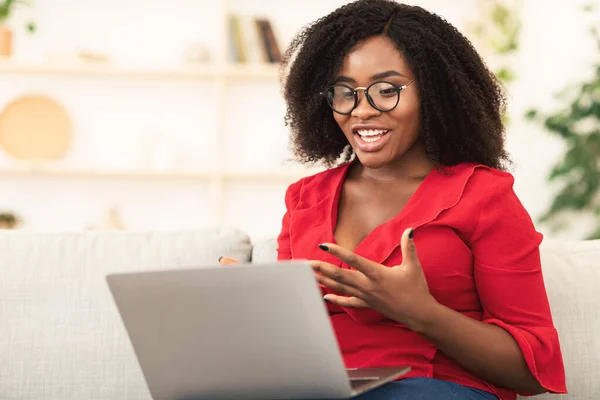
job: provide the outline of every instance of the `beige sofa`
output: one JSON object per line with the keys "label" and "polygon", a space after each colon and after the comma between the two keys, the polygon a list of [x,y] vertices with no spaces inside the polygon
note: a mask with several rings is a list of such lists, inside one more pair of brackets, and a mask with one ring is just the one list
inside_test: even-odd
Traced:
{"label": "beige sofa", "polygon": [[[203,266],[215,263],[219,256],[226,255],[245,261],[272,261],[275,257],[275,239],[262,241],[253,245],[243,232],[232,229],[185,232],[149,232],[49,234],[7,232],[0,235],[0,400],[71,400],[146,399],[150,398],[142,375],[105,282],[104,276],[110,272]],[[566,396],[541,395],[535,399],[558,398],[585,400],[600,399],[600,242],[548,242],[543,243],[542,252],[545,278],[555,320],[562,342],[570,394]]]}

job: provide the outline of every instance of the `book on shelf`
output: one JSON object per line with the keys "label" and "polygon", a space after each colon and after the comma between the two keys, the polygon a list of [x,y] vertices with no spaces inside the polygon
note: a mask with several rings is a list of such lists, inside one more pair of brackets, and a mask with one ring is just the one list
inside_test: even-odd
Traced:
{"label": "book on shelf", "polygon": [[238,15],[231,14],[229,17],[229,48],[231,61],[238,63],[241,62],[247,62],[246,46],[244,46],[242,34],[241,23],[241,19]]}
{"label": "book on shelf", "polygon": [[275,37],[271,23],[268,19],[257,19],[256,22],[258,26],[258,30],[261,34],[262,39],[266,54],[270,62],[274,63],[278,63],[282,61],[282,58],[278,43]]}
{"label": "book on shelf", "polygon": [[273,27],[270,21],[266,18],[260,18],[243,15],[237,15],[233,14],[229,16],[229,52],[230,60],[236,63],[278,63],[282,61],[281,49]]}

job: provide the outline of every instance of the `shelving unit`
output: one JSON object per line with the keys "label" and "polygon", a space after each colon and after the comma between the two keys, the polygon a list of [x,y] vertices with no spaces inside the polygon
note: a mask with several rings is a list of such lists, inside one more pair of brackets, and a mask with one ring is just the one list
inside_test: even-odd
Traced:
{"label": "shelving unit", "polygon": [[[74,196],[84,196],[77,190],[83,180],[90,183],[84,187],[104,191],[98,203],[110,204],[111,189],[132,188],[131,193],[151,193],[153,186],[162,199],[172,194],[177,197],[187,189],[196,200],[201,195],[202,208],[210,215],[209,221],[222,225],[232,223],[237,226],[240,210],[247,206],[252,214],[257,213],[260,206],[268,207],[268,218],[278,222],[281,217],[280,212],[272,207],[283,207],[283,191],[290,183],[319,170],[302,168],[295,165],[272,166],[267,162],[255,167],[248,167],[252,155],[236,164],[229,147],[240,124],[232,125],[231,117],[247,102],[257,110],[256,101],[267,95],[271,102],[277,102],[280,68],[280,64],[231,63],[227,49],[230,44],[228,24],[230,12],[252,12],[248,5],[226,0],[220,0],[212,10],[220,15],[214,23],[214,36],[200,38],[214,45],[210,63],[167,67],[125,67],[117,63],[76,61],[51,61],[33,64],[15,59],[0,57],[0,76],[22,83],[16,86],[35,91],[40,87],[42,92],[63,91],[62,87],[47,82],[63,82],[73,100],[74,88],[82,82],[89,91],[103,86],[114,87],[114,96],[118,97],[121,89],[129,96],[145,87],[156,88],[155,93],[161,94],[164,88],[185,88],[189,82],[191,90],[207,90],[212,104],[208,135],[212,136],[208,143],[214,160],[199,164],[207,167],[194,167],[186,162],[172,163],[173,169],[152,168],[149,164],[140,163],[140,170],[129,163],[116,164],[110,167],[78,166],[78,162],[71,160],[54,164],[33,164],[25,163],[0,166],[0,179],[9,191],[23,187],[38,196],[35,188],[39,187],[44,197],[48,194],[48,187],[57,187],[64,192],[61,198],[64,203],[72,191]],[[200,96],[190,96],[183,90],[181,99],[192,99],[180,113],[197,113],[193,106]],[[254,224],[273,225],[272,233],[278,227],[257,214],[249,220]],[[271,130],[278,126],[278,122],[268,125],[258,140],[268,140]],[[190,129],[198,129],[198,115],[190,119]],[[151,205],[145,204],[146,209],[163,206],[160,199]],[[75,134],[85,138],[88,130],[76,130]],[[235,151],[245,151],[246,142],[242,142]],[[95,117],[102,118],[105,110],[100,107]],[[131,120],[123,131],[124,136],[131,129]],[[18,201],[31,204],[30,196]],[[123,199],[124,193],[115,193],[116,199]],[[24,197],[17,194],[8,197],[20,200]],[[281,122],[281,131],[277,132],[279,139],[285,128]],[[238,105],[237,111],[231,111],[232,104]],[[102,101],[106,101],[107,93],[104,89]],[[142,122],[138,130],[145,131],[145,126]],[[165,127],[159,127],[157,132],[165,132]],[[129,200],[123,208],[131,209]],[[172,204],[164,204],[165,208],[170,209]],[[78,155],[77,160],[88,161]],[[83,117],[73,113],[75,119]],[[282,144],[274,144],[278,150]],[[198,113],[204,112],[200,105]],[[266,113],[266,119],[273,115]]]}

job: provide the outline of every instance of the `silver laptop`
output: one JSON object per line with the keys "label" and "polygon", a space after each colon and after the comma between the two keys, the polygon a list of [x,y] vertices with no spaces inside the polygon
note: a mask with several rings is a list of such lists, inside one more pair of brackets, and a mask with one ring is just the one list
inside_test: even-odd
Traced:
{"label": "silver laptop", "polygon": [[302,261],[258,265],[212,266],[208,268],[115,274],[106,277],[152,396],[155,400],[222,399],[301,399],[350,398],[380,386],[401,376],[409,371],[408,367],[358,369],[346,370],[321,294],[310,266]]}

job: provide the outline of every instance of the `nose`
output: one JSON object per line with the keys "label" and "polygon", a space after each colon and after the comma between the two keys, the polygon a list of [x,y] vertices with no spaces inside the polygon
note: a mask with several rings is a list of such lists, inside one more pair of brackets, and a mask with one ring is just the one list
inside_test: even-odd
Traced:
{"label": "nose", "polygon": [[351,113],[352,116],[362,120],[366,120],[374,116],[381,114],[381,112],[373,107],[369,102],[366,96],[365,90],[358,90],[357,97],[358,95],[358,102],[356,106]]}

